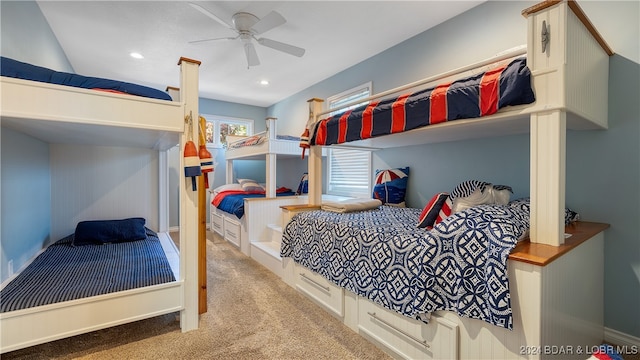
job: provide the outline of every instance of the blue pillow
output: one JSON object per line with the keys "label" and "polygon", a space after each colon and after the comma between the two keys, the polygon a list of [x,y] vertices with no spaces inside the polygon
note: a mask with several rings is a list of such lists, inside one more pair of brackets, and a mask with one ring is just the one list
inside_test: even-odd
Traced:
{"label": "blue pillow", "polygon": [[375,175],[374,187],[372,197],[381,200],[383,204],[402,207],[405,207],[405,197],[409,172],[409,167],[403,167],[405,168],[400,168],[381,170],[376,170]]}
{"label": "blue pillow", "polygon": [[102,244],[116,242],[125,242],[146,239],[145,218],[129,218],[120,220],[96,220],[79,222],[76,227],[74,237],[72,244],[76,246],[94,244]]}
{"label": "blue pillow", "polygon": [[304,172],[296,192],[296,195],[299,195],[308,193],[308,173],[306,172]]}

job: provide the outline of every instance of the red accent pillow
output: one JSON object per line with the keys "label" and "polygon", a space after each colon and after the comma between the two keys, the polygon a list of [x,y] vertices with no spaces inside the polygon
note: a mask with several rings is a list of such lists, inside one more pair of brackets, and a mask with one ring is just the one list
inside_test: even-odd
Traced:
{"label": "red accent pillow", "polygon": [[425,228],[429,230],[435,225],[451,214],[452,204],[448,193],[439,193],[434,195],[427,205],[425,207],[420,215],[417,226],[421,228]]}

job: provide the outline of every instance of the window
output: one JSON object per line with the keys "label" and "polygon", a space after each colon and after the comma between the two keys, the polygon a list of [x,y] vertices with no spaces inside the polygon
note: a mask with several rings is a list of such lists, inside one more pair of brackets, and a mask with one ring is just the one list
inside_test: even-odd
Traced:
{"label": "window", "polygon": [[246,119],[203,114],[202,116],[206,119],[205,128],[205,138],[208,146],[217,148],[226,147],[227,142],[226,139],[227,135],[253,135],[253,120]]}
{"label": "window", "polygon": [[[371,192],[370,182],[371,176],[371,152],[367,150],[361,150],[341,148],[328,148],[328,159],[327,190],[328,194],[357,197],[371,197]],[[328,98],[327,102],[329,109],[336,108],[354,101],[369,97],[371,93],[371,82],[370,82]],[[367,103],[364,102],[349,107],[349,109]],[[335,112],[343,112],[346,108]]]}

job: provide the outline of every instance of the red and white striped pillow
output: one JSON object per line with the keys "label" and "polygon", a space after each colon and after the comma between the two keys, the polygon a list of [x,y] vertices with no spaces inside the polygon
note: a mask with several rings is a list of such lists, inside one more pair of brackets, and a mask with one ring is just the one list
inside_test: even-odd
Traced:
{"label": "red and white striped pillow", "polygon": [[451,215],[453,206],[449,194],[442,192],[444,193],[439,193],[433,196],[420,215],[417,226],[421,228],[425,228],[429,230],[436,224],[440,222],[447,217]]}

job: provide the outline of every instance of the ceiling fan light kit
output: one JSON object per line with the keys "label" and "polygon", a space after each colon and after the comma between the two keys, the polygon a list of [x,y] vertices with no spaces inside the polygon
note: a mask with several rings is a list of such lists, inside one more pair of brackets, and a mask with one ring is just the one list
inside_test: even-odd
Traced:
{"label": "ceiling fan light kit", "polygon": [[190,43],[198,43],[219,40],[235,40],[240,39],[242,42],[248,67],[260,65],[260,62],[255,47],[252,40],[263,46],[295,56],[301,57],[305,54],[305,49],[292,45],[266,38],[257,38],[256,36],[283,24],[287,22],[282,15],[275,11],[270,12],[261,19],[254,15],[246,12],[239,12],[233,15],[231,19],[231,24],[226,22],[206,9],[199,5],[194,3],[189,3],[192,7],[215,21],[237,33],[236,37],[215,38],[209,39],[190,41]]}

